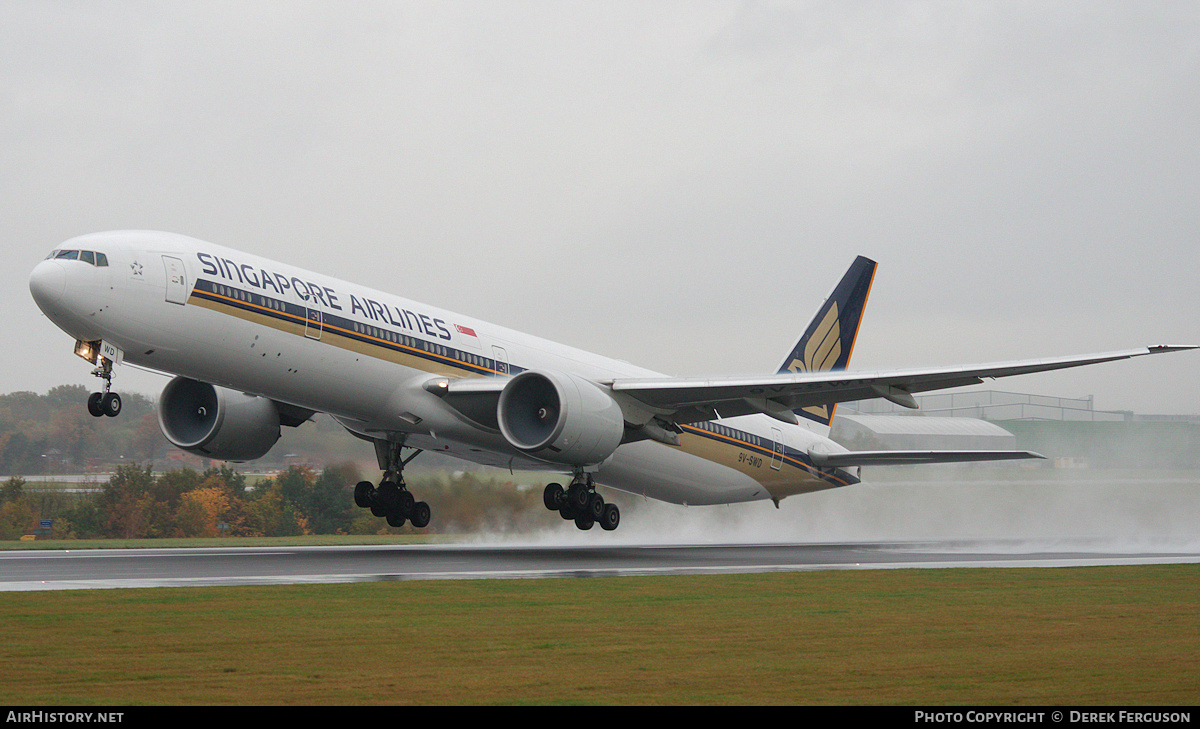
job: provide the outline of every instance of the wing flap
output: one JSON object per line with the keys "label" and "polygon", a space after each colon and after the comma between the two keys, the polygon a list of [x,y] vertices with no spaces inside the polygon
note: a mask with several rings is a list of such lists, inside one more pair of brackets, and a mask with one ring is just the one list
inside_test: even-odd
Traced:
{"label": "wing flap", "polygon": [[1028,459],[1045,459],[1043,455],[1030,451],[963,450],[949,451],[927,451],[863,451],[828,454],[809,451],[809,455],[815,465],[819,467],[875,466],[882,465],[907,465]]}

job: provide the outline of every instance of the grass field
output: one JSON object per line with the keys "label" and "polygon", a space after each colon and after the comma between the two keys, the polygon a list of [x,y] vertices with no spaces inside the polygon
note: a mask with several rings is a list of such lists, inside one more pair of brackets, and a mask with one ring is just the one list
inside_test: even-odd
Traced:
{"label": "grass field", "polygon": [[0,702],[25,705],[108,704],[980,704],[993,705],[1194,704],[1200,701],[1200,565],[1047,569],[972,569],[841,571],[751,575],[403,582],[299,586],[127,589],[0,594]]}

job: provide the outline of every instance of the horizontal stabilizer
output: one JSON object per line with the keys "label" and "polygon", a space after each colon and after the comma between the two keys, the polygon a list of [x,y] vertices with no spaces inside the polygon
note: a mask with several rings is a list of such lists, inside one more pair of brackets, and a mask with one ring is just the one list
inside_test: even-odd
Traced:
{"label": "horizontal stabilizer", "polygon": [[815,466],[822,467],[875,466],[882,465],[907,465],[1025,459],[1045,459],[1043,455],[1030,451],[970,450],[949,450],[941,451],[916,450],[912,451],[868,451],[848,452],[829,454],[809,451],[809,455]]}

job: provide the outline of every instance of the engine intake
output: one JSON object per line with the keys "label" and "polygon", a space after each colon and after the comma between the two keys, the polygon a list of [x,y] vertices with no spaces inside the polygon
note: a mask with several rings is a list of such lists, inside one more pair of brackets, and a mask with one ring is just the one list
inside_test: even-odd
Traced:
{"label": "engine intake", "polygon": [[272,400],[177,376],[166,385],[158,403],[159,424],[164,436],[175,446],[190,453],[225,461],[250,461],[264,456],[280,437],[280,415]]}
{"label": "engine intake", "polygon": [[508,383],[500,394],[497,409],[500,430],[510,445],[540,460],[577,466],[594,465],[607,459],[621,442],[624,432],[624,421],[619,404],[599,386],[587,380],[567,373],[530,370],[517,375]]}

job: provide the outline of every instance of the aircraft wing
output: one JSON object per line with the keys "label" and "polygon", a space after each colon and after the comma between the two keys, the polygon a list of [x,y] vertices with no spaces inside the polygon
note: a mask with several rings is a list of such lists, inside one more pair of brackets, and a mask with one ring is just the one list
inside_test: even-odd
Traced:
{"label": "aircraft wing", "polygon": [[[627,419],[631,424],[644,425],[652,418],[668,428],[677,425],[758,413],[766,414],[787,423],[797,423],[796,410],[833,405],[840,402],[884,398],[911,409],[918,406],[911,394],[916,393],[979,384],[988,379],[1049,371],[1196,348],[1191,345],[1164,345],[1096,354],[964,366],[876,371],[817,371],[745,377],[691,378],[621,378],[597,383],[610,389],[619,399],[634,399],[640,418],[627,411]],[[425,385],[470,419],[496,430],[496,401],[509,378],[436,378]]]}
{"label": "aircraft wing", "polygon": [[884,398],[906,407],[917,408],[913,393],[978,384],[988,379],[1062,369],[1194,348],[1189,345],[1151,347],[1105,353],[965,366],[878,371],[828,371],[789,373],[752,377],[696,378],[650,378],[616,379],[607,383],[613,391],[633,398],[649,408],[666,422],[687,423],[763,412],[785,422],[795,422],[794,410],[849,401]]}

